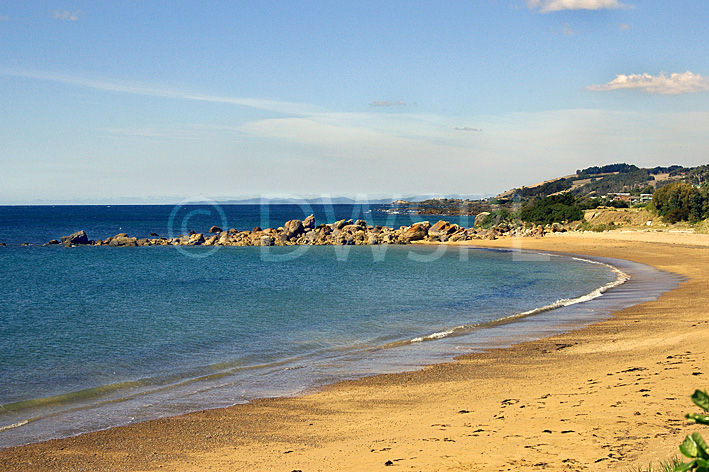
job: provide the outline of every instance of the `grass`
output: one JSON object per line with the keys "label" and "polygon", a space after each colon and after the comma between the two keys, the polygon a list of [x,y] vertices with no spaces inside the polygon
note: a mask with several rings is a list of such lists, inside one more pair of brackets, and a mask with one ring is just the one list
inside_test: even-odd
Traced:
{"label": "grass", "polygon": [[677,466],[682,463],[680,459],[676,456],[666,461],[661,461],[657,467],[656,467],[651,463],[646,467],[639,466],[628,469],[628,472],[673,472]]}

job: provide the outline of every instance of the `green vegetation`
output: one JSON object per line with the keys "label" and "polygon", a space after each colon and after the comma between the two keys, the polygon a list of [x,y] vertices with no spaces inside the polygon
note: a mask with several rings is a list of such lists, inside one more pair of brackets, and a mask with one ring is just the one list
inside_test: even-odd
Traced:
{"label": "green vegetation", "polygon": [[638,467],[630,469],[631,472],[671,472],[675,471],[677,466],[681,465],[681,461],[677,457],[673,457],[673,458],[667,461],[661,461],[658,467],[653,467],[652,463],[649,464],[647,468]]}
{"label": "green vegetation", "polygon": [[478,224],[476,220],[476,225],[477,225],[484,229],[487,229],[493,226],[501,223],[505,223],[514,225],[519,218],[519,212],[514,213],[505,208],[500,209],[491,211],[490,213],[483,218],[479,224]]}
{"label": "green vegetation", "polygon": [[523,187],[517,190],[517,194],[522,198],[537,197],[541,197],[560,192],[570,189],[573,185],[572,180],[563,178],[548,182],[541,185],[533,187]]}
{"label": "green vegetation", "polygon": [[636,171],[640,169],[637,166],[624,163],[620,163],[618,164],[614,164],[602,166],[603,167],[594,166],[581,170],[577,170],[577,175],[582,178],[587,178],[588,176],[600,174],[611,173],[626,173]]}
{"label": "green vegetation", "polygon": [[523,207],[520,213],[520,217],[523,221],[538,224],[550,224],[556,222],[564,222],[575,221],[583,219],[584,214],[582,209],[576,202],[576,198],[572,195],[568,193],[547,196]]}
{"label": "green vegetation", "polygon": [[[699,433],[693,433],[692,435],[688,435],[679,447],[681,453],[685,456],[692,460],[690,462],[681,464],[675,467],[675,471],[687,471],[691,470],[699,472],[709,472],[709,447]],[[706,412],[709,412],[709,394],[705,391],[696,390],[692,396],[692,401]],[[694,413],[690,413],[685,416],[690,420],[700,424],[709,425],[709,415]]]}
{"label": "green vegetation", "polygon": [[653,195],[653,202],[659,214],[666,221],[670,223],[675,223],[679,221],[685,221],[696,222],[702,219],[706,215],[705,206],[709,205],[709,199],[696,188],[690,184],[682,182],[676,182],[665,186],[656,191]]}
{"label": "green vegetation", "polygon": [[[420,202],[400,202],[395,205],[398,211],[403,210],[418,214],[445,215],[475,215],[485,212],[492,214],[483,221],[482,227],[487,228],[500,223],[513,223],[522,220],[528,223],[545,224],[575,221],[583,218],[582,211],[601,207],[608,208],[643,208],[660,216],[667,223],[688,222],[701,231],[709,232],[709,227],[699,222],[709,218],[709,165],[686,167],[675,165],[665,167],[641,168],[631,164],[617,163],[577,170],[575,175],[550,180],[535,186],[516,188],[492,198],[477,200],[445,199],[433,199]],[[602,231],[612,228],[601,225],[582,228],[587,230]],[[653,201],[641,200],[640,196],[653,194]],[[618,199],[617,193],[630,194]]]}

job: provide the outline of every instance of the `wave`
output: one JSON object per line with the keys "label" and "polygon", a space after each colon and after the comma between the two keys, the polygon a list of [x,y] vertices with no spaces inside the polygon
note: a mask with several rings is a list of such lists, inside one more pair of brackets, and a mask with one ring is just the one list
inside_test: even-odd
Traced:
{"label": "wave", "polygon": [[3,426],[0,427],[0,432],[20,427],[25,425],[29,423],[31,420],[24,420],[16,423]]}
{"label": "wave", "polygon": [[[601,297],[605,292],[624,283],[631,278],[630,276],[610,264],[583,258],[572,256],[571,259],[593,264],[597,264],[605,266],[611,269],[616,275],[616,279],[588,293],[578,297],[567,299],[560,299],[548,305],[547,305],[511,315],[492,321],[481,323],[457,326],[444,331],[437,332],[422,336],[417,337],[399,344],[407,344],[430,341],[455,336],[467,334],[475,330],[497,326],[513,322],[523,318],[550,311],[560,308],[586,302]],[[552,254],[543,254],[550,256],[565,257]]]}

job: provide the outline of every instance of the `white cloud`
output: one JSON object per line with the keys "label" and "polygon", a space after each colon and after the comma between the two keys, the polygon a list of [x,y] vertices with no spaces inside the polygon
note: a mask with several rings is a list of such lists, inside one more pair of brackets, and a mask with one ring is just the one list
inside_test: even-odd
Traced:
{"label": "white cloud", "polygon": [[49,81],[89,88],[114,92],[178,99],[230,104],[288,114],[304,115],[321,111],[310,105],[290,102],[283,102],[261,99],[216,96],[152,85],[125,81],[92,79],[56,73],[16,68],[0,68],[0,75],[10,76]]}
{"label": "white cloud", "polygon": [[632,5],[626,5],[617,0],[528,0],[528,7],[531,9],[537,9],[543,13],[567,10],[594,10],[609,9],[632,8]]}
{"label": "white cloud", "polygon": [[617,26],[618,29],[623,31],[627,31],[632,29],[632,27],[630,25],[622,23],[618,23]]}
{"label": "white cloud", "polygon": [[54,19],[68,21],[78,21],[80,12],[78,11],[71,13],[66,10],[63,11],[55,10],[52,12],[52,16]]}
{"label": "white cloud", "polygon": [[639,90],[650,94],[673,95],[688,93],[709,91],[709,79],[705,78],[698,74],[688,71],[683,73],[673,73],[668,76],[664,73],[654,76],[646,73],[642,74],[618,75],[613,81],[600,85],[593,85],[586,87],[586,90],[595,91],[607,91],[623,89],[630,89]]}
{"label": "white cloud", "polygon": [[9,21],[9,16],[4,15],[0,15],[0,21]]}

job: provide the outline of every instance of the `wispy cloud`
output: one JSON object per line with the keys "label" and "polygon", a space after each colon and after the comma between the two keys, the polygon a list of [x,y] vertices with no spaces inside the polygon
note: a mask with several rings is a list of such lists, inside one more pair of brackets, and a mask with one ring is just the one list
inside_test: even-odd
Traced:
{"label": "wispy cloud", "polygon": [[608,91],[624,89],[632,89],[642,91],[646,93],[664,95],[675,95],[689,93],[709,91],[709,79],[688,71],[683,73],[673,73],[668,76],[664,73],[654,76],[646,73],[642,74],[619,75],[613,80],[605,84],[588,86],[585,90],[594,91]]}
{"label": "wispy cloud", "polygon": [[0,15],[0,21],[9,21],[9,16],[4,15]]}
{"label": "wispy cloud", "polygon": [[0,69],[0,75],[19,77],[56,82],[71,85],[113,92],[177,99],[219,103],[236,105],[288,114],[303,115],[322,111],[308,104],[288,102],[283,102],[261,99],[215,96],[194,92],[174,89],[146,84],[124,81],[93,79],[73,76],[57,73],[15,68]]}
{"label": "wispy cloud", "polygon": [[624,4],[617,0],[528,0],[528,8],[535,9],[543,13],[567,10],[595,10],[610,9],[633,8],[633,6]]}
{"label": "wispy cloud", "polygon": [[455,129],[456,131],[475,132],[482,132],[483,130],[478,128],[468,127],[456,127]]}
{"label": "wispy cloud", "polygon": [[75,21],[79,20],[80,11],[73,12],[73,13],[66,10],[63,11],[55,10],[52,13],[52,18],[59,20],[68,21]]}
{"label": "wispy cloud", "polygon": [[407,105],[405,101],[401,100],[396,101],[390,100],[379,100],[371,103],[371,106],[380,107],[402,106],[406,106]]}
{"label": "wispy cloud", "polygon": [[624,31],[631,30],[632,28],[630,25],[622,23],[619,23],[616,25],[618,29]]}

